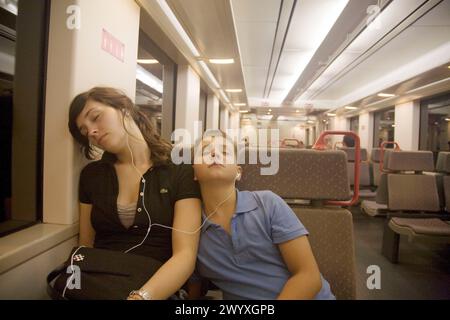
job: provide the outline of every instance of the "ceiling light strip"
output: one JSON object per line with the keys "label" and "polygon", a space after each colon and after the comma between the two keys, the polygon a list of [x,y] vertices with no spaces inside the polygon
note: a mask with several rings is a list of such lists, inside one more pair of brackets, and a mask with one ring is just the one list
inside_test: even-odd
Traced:
{"label": "ceiling light strip", "polygon": [[231,59],[209,59],[209,62],[213,64],[233,64],[235,62],[233,58],[229,58]]}
{"label": "ceiling light strip", "polygon": [[291,25],[293,14],[294,16],[295,9],[297,4],[297,0],[294,0],[288,22],[286,30],[283,39],[280,51],[280,55],[278,56],[277,63],[276,63],[272,79],[266,97],[269,97],[270,93],[272,89],[273,83],[275,79],[275,75],[276,75],[281,58],[284,48],[287,37]]}
{"label": "ceiling light strip", "polygon": [[219,90],[219,93],[224,101],[228,104],[230,103],[230,101],[226,95],[223,90]]}
{"label": "ceiling light strip", "polygon": [[201,56],[199,52],[194,45],[182,26],[179,22],[175,15],[165,0],[156,0],[156,1],[164,13],[178,33],[191,52],[193,56],[197,58]]}
{"label": "ceiling light strip", "polygon": [[[386,33],[377,40],[362,54],[345,67],[341,69],[341,71],[328,80],[329,81],[308,98],[313,99],[327,89],[334,83],[346,75],[379,50],[415,22],[425,15],[437,5],[437,2],[442,2],[439,0],[434,0],[432,1],[424,2],[417,8],[416,8],[400,22],[395,25],[390,31]],[[358,35],[349,42],[345,44],[345,48],[337,55],[335,55],[333,61],[326,66],[325,70],[329,67],[339,55],[345,53],[348,46],[359,37],[366,31],[365,27]],[[376,19],[382,20],[387,11],[383,10],[377,17]],[[316,77],[314,80],[308,87],[312,86],[319,77]],[[300,94],[299,92],[297,100],[301,98]],[[386,6],[386,8],[388,7],[389,1]]]}
{"label": "ceiling light strip", "polygon": [[203,71],[207,76],[212,83],[214,87],[214,89],[219,89],[220,87],[219,83],[218,82],[208,67],[204,61],[198,61],[198,63],[202,69]]}

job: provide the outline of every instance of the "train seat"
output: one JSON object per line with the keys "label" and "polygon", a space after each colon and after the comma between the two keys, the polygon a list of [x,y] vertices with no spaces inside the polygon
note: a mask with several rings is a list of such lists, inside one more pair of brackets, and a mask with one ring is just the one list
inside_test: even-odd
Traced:
{"label": "train seat", "polygon": [[[356,299],[356,276],[352,214],[344,208],[328,205],[327,200],[346,200],[350,198],[350,194],[345,153],[337,150],[331,151],[301,150],[280,150],[280,170],[276,176],[264,176],[259,173],[259,165],[243,165],[243,176],[237,187],[243,190],[254,190],[269,189],[284,198],[290,200],[294,199],[298,201],[290,202],[291,207],[310,233],[309,238],[310,243],[321,272],[330,284],[331,288],[337,299]],[[302,200],[308,200],[302,204],[298,204]]]}
{"label": "train seat", "polygon": [[[388,190],[387,179],[387,172],[390,171],[383,167],[384,173],[378,170],[380,174],[378,182],[378,187],[376,193],[375,200],[362,200],[361,207],[362,211],[369,215],[374,217],[377,216],[385,216],[387,211],[388,197],[387,188]],[[385,150],[383,157],[383,163],[386,164],[389,162],[389,157],[392,150]],[[380,158],[380,154],[379,153],[377,158],[378,162]],[[379,167],[379,161],[378,164]]]}
{"label": "train seat", "polygon": [[[360,192],[359,194],[360,198],[374,198],[376,194],[372,189],[372,180],[370,172],[370,164],[367,160],[367,149],[362,148],[360,151]],[[342,148],[338,150],[344,151],[347,155],[347,169],[349,182],[352,187],[354,183],[354,176],[355,154],[355,148]]]}
{"label": "train seat", "polygon": [[[388,220],[384,230],[382,252],[384,256],[394,263],[398,262],[400,235],[408,236],[411,240],[418,237],[437,238],[435,239],[448,238],[450,241],[450,225],[446,222],[439,219],[441,210],[441,203],[438,190],[436,176],[423,174],[424,171],[433,171],[434,167],[433,156],[432,152],[424,151],[407,152],[405,151],[395,151],[390,156],[387,168],[396,173],[389,173],[387,177],[388,185],[388,209],[391,211],[409,212],[409,214],[394,214],[392,218]],[[420,212],[420,214],[411,214],[411,212]],[[415,172],[406,174],[404,172]]]}

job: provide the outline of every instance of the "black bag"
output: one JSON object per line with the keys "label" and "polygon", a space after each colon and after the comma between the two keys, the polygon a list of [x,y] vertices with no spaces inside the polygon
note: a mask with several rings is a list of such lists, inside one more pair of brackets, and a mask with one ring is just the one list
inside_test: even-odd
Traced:
{"label": "black bag", "polygon": [[139,290],[164,263],[149,257],[115,251],[84,247],[75,247],[67,261],[62,265],[53,271],[47,276],[48,292],[52,299],[89,300],[97,299],[108,300],[122,300],[126,299],[132,290]]}

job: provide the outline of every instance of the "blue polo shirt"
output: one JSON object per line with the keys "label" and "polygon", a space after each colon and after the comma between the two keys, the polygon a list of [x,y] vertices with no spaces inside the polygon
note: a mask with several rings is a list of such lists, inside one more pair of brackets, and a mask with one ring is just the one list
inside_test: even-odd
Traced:
{"label": "blue polo shirt", "polygon": [[[277,245],[301,236],[308,235],[308,232],[287,204],[278,196],[270,191],[237,191],[237,200],[236,211],[231,221],[231,236],[220,226],[207,220],[202,228],[197,261],[197,274],[210,280],[223,291],[224,299],[242,299],[261,300],[276,299],[291,275],[285,264],[280,251]],[[314,299],[335,299],[326,280],[322,278],[322,288]]]}

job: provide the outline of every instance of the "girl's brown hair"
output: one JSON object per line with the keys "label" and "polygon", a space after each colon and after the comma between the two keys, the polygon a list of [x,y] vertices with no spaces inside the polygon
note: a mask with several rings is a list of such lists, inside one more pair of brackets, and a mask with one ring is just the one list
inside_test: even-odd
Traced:
{"label": "girl's brown hair", "polygon": [[149,118],[135,106],[129,97],[125,94],[117,89],[105,87],[95,87],[88,91],[80,94],[75,97],[70,105],[69,116],[69,130],[75,140],[79,143],[84,154],[87,159],[93,160],[95,153],[86,136],[82,135],[77,126],[76,119],[82,111],[89,100],[101,103],[129,114],[138,126],[151,151],[151,160],[155,166],[169,163],[172,145],[160,137]]}

